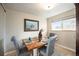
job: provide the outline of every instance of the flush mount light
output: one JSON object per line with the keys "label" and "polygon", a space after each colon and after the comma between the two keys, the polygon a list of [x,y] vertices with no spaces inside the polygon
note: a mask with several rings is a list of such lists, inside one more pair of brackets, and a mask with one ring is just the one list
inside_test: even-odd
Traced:
{"label": "flush mount light", "polygon": [[42,3],[41,6],[43,9],[48,10],[52,9],[56,4],[57,3]]}

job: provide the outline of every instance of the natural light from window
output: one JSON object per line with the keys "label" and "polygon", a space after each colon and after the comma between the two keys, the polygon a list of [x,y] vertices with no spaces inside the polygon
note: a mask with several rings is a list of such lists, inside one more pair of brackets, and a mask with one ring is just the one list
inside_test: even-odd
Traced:
{"label": "natural light from window", "polygon": [[55,21],[51,23],[52,30],[76,30],[76,19],[75,18],[71,18],[71,19],[62,20],[58,21]]}

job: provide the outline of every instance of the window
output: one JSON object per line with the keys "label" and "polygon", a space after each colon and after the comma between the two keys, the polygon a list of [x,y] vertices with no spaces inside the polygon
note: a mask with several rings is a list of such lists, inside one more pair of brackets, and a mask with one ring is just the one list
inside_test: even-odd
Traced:
{"label": "window", "polygon": [[54,21],[56,22],[52,22],[52,30],[62,30],[62,21]]}
{"label": "window", "polygon": [[63,20],[63,30],[76,30],[76,22],[75,18],[71,18],[73,19]]}
{"label": "window", "polygon": [[71,19],[63,20],[52,22],[51,26],[52,24],[52,30],[76,30],[76,19],[74,18]]}

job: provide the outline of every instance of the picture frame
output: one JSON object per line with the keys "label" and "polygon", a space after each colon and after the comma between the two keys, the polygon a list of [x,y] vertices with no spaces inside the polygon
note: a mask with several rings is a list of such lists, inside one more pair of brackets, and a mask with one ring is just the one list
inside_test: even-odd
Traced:
{"label": "picture frame", "polygon": [[39,21],[35,20],[28,19],[24,19],[24,31],[38,31],[39,29]]}

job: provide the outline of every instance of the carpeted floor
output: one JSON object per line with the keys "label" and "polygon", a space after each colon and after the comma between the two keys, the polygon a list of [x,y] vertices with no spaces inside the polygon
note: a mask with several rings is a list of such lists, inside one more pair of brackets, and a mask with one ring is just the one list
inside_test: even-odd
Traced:
{"label": "carpeted floor", "polygon": [[[76,53],[68,50],[66,49],[64,49],[58,46],[55,46],[55,49],[53,54],[51,55],[54,56],[75,56]],[[7,54],[7,56],[16,56],[16,52],[14,50],[14,52]]]}
{"label": "carpeted floor", "polygon": [[68,50],[60,47],[56,45],[55,48],[55,50],[53,56],[75,56],[77,54],[75,52],[71,51]]}

